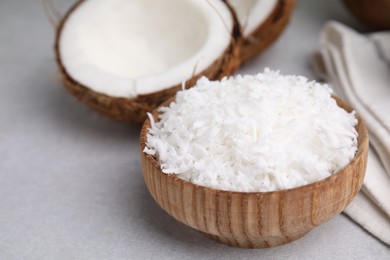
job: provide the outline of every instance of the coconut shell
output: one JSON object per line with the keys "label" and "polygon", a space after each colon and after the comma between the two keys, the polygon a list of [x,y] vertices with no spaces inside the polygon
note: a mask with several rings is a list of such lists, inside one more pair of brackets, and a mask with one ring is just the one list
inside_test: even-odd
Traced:
{"label": "coconut shell", "polygon": [[287,25],[289,21],[295,5],[295,0],[279,0],[274,9],[267,19],[253,32],[247,37],[242,40],[242,43],[240,55],[241,63],[244,63],[256,56],[260,54],[276,40],[281,34]]}
{"label": "coconut shell", "polygon": [[[192,87],[200,77],[205,76],[212,80],[218,80],[226,76],[230,76],[234,73],[241,63],[246,61],[258,55],[266,48],[274,42],[281,33],[287,24],[291,15],[296,0],[279,0],[276,6],[267,19],[247,38],[243,38],[242,33],[242,29],[239,23],[236,12],[228,0],[222,0],[226,5],[230,11],[233,21],[233,26],[231,34],[231,42],[219,59],[215,60],[209,67],[186,80],[186,88]],[[56,60],[59,67],[59,72],[64,85],[71,94],[91,108],[107,116],[116,120],[129,123],[142,124],[146,117],[146,113],[153,110],[164,101],[175,95],[177,91],[182,88],[181,83],[157,92],[145,95],[140,95],[135,98],[124,98],[114,97],[95,91],[72,78],[62,63],[60,54],[59,41],[63,26],[76,8],[86,0],[78,0],[68,11],[61,20],[56,32],[55,47]]]}
{"label": "coconut shell", "polygon": [[390,0],[343,0],[344,4],[355,17],[363,23],[375,29],[381,30],[384,29],[390,29]]}
{"label": "coconut shell", "polygon": [[[146,118],[146,113],[150,112],[154,109],[161,103],[176,94],[176,92],[182,88],[181,84],[176,85],[154,93],[146,95],[141,95],[135,98],[122,98],[114,97],[101,93],[95,91],[72,78],[67,71],[61,60],[59,41],[62,29],[67,20],[76,8],[86,0],[81,0],[71,7],[61,20],[56,31],[55,48],[56,60],[59,67],[59,74],[64,85],[70,93],[86,105],[102,114],[119,121],[129,123],[142,124]],[[186,88],[192,87],[200,77],[205,76],[212,80],[218,80],[226,76],[232,75],[240,65],[240,53],[239,49],[241,40],[240,29],[236,15],[232,12],[233,22],[233,30],[231,36],[231,42],[220,58],[214,61],[208,68],[186,80]]]}

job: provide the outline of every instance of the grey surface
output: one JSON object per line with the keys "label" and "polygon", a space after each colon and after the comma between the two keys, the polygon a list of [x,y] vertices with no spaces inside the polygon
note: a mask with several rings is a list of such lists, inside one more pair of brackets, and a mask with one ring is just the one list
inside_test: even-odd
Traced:
{"label": "grey surface", "polygon": [[[69,96],[57,80],[52,48],[54,31],[44,15],[41,0],[0,0],[0,7],[0,259],[215,259],[219,258],[230,259],[270,258],[275,259],[390,259],[390,249],[368,234],[344,215],[338,216],[314,230],[301,239],[290,244],[272,249],[252,250],[231,248],[215,243],[197,232],[177,222],[162,211],[148,194],[141,175],[138,151],[138,128],[110,121],[89,110]],[[300,1],[292,23],[281,39],[259,59],[247,64],[240,72],[256,73],[266,66],[281,69],[283,73],[297,73],[312,77],[308,64],[309,57],[317,47],[317,34],[325,21],[332,18],[354,25],[353,20],[344,10],[338,1],[307,1]],[[57,1],[58,6],[63,10],[73,1]]]}

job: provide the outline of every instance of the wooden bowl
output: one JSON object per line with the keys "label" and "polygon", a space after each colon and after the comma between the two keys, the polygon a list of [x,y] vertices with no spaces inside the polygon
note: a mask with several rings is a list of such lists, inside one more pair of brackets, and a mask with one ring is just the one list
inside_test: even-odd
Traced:
{"label": "wooden bowl", "polygon": [[376,1],[368,0],[343,0],[344,3],[348,10],[361,22],[374,29],[379,30],[383,30],[390,29],[390,0],[374,0]]}
{"label": "wooden bowl", "polygon": [[[250,248],[260,248],[276,246],[291,242],[303,236],[313,228],[327,221],[341,212],[350,203],[361,187],[365,173],[368,149],[368,134],[366,126],[360,116],[356,115],[359,122],[356,128],[359,134],[358,141],[358,150],[354,158],[348,165],[338,172],[323,180],[304,186],[296,188],[271,192],[233,192],[213,189],[199,186],[183,180],[173,175],[162,173],[159,163],[153,157],[142,152],[145,147],[147,131],[150,126],[150,121],[146,120],[143,126],[140,138],[142,169],[145,182],[148,189],[155,201],[169,214],[179,221],[202,232],[218,242],[232,246]],[[345,102],[335,97],[339,106],[350,112],[352,108]],[[158,114],[156,110],[152,113],[156,119]]]}

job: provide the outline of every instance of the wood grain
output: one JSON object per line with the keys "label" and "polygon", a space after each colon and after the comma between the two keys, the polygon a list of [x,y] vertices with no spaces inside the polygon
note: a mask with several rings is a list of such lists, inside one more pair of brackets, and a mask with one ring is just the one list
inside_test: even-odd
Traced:
{"label": "wood grain", "polygon": [[[292,189],[270,192],[230,192],[202,187],[183,180],[173,175],[163,174],[155,158],[142,152],[145,146],[147,130],[150,126],[149,119],[144,123],[140,138],[142,169],[146,185],[151,195],[164,210],[179,221],[202,232],[216,241],[232,246],[248,248],[260,248],[278,246],[295,240],[303,236],[313,228],[327,221],[341,212],[350,203],[361,187],[365,173],[368,149],[368,135],[367,128],[358,113],[356,116],[359,122],[356,128],[359,134],[358,141],[358,150],[352,162],[335,174],[323,180],[304,186]],[[338,98],[334,97],[339,105],[348,111],[352,111],[351,107],[345,102]],[[157,112],[152,113],[157,119]]]}
{"label": "wood grain", "polygon": [[343,0],[344,3],[347,9],[361,22],[376,30],[386,30],[390,29],[390,0],[378,0],[374,1],[370,0]]}

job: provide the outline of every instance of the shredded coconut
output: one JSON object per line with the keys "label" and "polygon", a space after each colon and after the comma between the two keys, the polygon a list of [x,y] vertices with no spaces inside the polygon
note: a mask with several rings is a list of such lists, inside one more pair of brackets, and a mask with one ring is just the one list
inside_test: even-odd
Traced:
{"label": "shredded coconut", "polygon": [[253,76],[238,76],[226,78],[221,81],[211,81],[202,77],[193,88],[178,92],[175,101],[168,107],[159,108],[159,122],[154,122],[148,131],[146,147],[143,152],[154,156],[161,166],[162,171],[167,174],[175,174],[180,178],[198,185],[224,190],[244,192],[262,192],[293,188],[311,183],[325,178],[347,165],[353,158],[357,150],[357,132],[354,127],[357,123],[354,112],[350,113],[339,107],[331,96],[332,90],[327,86],[308,80],[301,76],[283,76],[278,72],[266,69],[263,73]]}

